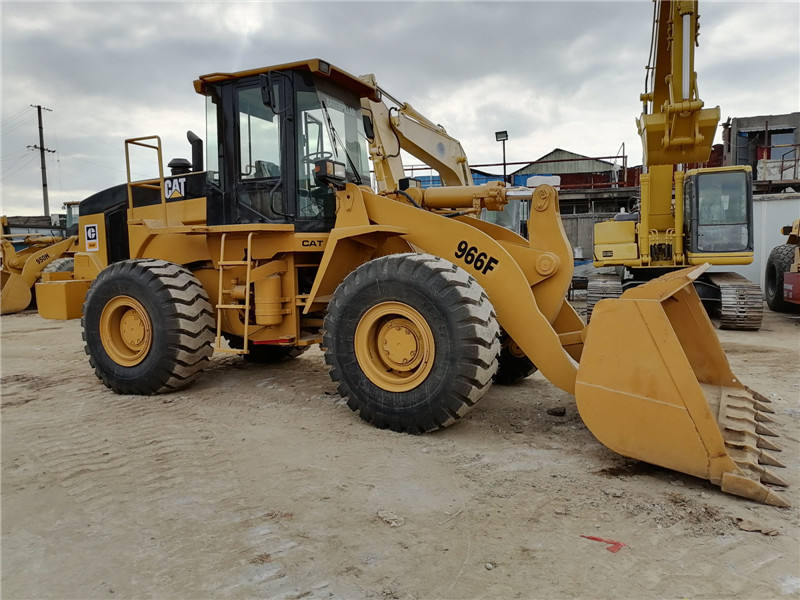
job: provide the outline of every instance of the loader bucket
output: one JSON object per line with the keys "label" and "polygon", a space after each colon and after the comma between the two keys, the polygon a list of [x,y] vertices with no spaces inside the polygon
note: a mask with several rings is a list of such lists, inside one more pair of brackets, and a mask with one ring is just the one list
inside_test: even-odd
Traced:
{"label": "loader bucket", "polygon": [[9,314],[22,311],[30,305],[32,298],[31,287],[21,275],[6,271],[1,271],[2,283],[2,287],[0,290],[0,314]]}
{"label": "loader bucket", "polygon": [[594,307],[577,375],[575,396],[579,412],[586,425],[599,441],[619,454],[709,480],[726,492],[775,506],[789,506],[788,501],[765,484],[785,486],[784,482],[764,466],[784,466],[768,452],[780,449],[766,438],[774,436],[767,413],[772,413],[766,398],[744,386],[732,372],[712,325],[691,282],[709,267],[704,265],[674,272],[627,291],[620,298],[601,301]]}

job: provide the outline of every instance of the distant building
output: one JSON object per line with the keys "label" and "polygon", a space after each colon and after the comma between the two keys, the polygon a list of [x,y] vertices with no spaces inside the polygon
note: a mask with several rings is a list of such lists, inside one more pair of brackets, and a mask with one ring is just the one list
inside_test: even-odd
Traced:
{"label": "distant building", "polygon": [[561,189],[578,188],[595,188],[610,187],[616,184],[625,185],[625,169],[623,165],[589,157],[559,148],[558,147],[545,155],[512,173],[513,177],[522,176],[528,177],[532,175],[559,175],[561,179]]}
{"label": "distant building", "polygon": [[800,182],[800,111],[787,114],[729,118],[723,125],[723,165],[750,165],[753,170],[753,178],[755,182],[755,192],[779,192],[792,188],[798,191]]}

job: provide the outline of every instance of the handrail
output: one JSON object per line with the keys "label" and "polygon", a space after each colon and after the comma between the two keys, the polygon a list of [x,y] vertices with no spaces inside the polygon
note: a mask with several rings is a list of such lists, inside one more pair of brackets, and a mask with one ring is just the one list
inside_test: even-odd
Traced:
{"label": "handrail", "polygon": [[[168,221],[166,199],[164,188],[164,178],[162,152],[162,146],[160,136],[142,136],[144,137],[129,138],[125,140],[125,153],[127,182],[128,206],[130,213],[129,224],[133,219],[133,188],[138,187],[149,189],[155,189],[159,190],[162,209],[163,226],[168,226]],[[159,177],[133,181],[131,178],[130,155],[129,146],[132,145],[156,150],[158,166]],[[156,140],[156,145],[143,143],[150,140]]]}

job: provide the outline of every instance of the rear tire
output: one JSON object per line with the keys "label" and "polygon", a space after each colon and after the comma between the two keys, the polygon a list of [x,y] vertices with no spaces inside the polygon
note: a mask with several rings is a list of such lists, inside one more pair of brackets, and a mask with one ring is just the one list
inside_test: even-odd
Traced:
{"label": "rear tire", "polygon": [[215,337],[215,320],[206,291],[190,271],[179,265],[156,259],[137,259],[114,263],[101,272],[88,291],[83,308],[82,326],[86,352],[98,378],[117,393],[147,395],[177,390],[190,385],[209,362]]}
{"label": "rear tire", "polygon": [[378,427],[400,432],[419,433],[446,427],[465,415],[487,391],[497,368],[500,349],[499,328],[493,308],[484,290],[466,271],[443,259],[428,254],[399,254],[379,258],[364,264],[348,275],[335,291],[324,321],[323,344],[331,378],[338,383],[338,392],[362,419]]}
{"label": "rear tire", "polygon": [[765,288],[764,292],[767,304],[771,310],[778,312],[792,312],[797,309],[790,303],[784,302],[783,295],[784,273],[788,272],[794,260],[795,245],[783,244],[773,248],[768,258],[765,271]]}

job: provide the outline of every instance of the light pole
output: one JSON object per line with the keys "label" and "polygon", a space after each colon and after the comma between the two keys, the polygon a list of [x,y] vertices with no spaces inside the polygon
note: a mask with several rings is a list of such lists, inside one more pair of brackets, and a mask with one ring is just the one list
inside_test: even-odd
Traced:
{"label": "light pole", "polygon": [[508,132],[504,130],[495,132],[496,141],[502,142],[503,162],[503,178],[504,186],[507,182],[506,175],[506,160],[505,143],[508,138]]}

